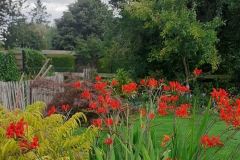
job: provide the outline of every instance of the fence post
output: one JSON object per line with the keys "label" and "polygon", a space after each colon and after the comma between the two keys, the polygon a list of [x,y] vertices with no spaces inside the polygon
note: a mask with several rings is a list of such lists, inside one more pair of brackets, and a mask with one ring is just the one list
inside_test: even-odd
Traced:
{"label": "fence post", "polygon": [[97,73],[95,68],[86,68],[84,69],[83,70],[83,79],[86,80],[93,80],[93,79],[96,74]]}
{"label": "fence post", "polygon": [[26,72],[26,60],[25,62],[26,58],[26,54],[24,50],[22,50],[22,64],[23,66],[22,71],[25,72]]}

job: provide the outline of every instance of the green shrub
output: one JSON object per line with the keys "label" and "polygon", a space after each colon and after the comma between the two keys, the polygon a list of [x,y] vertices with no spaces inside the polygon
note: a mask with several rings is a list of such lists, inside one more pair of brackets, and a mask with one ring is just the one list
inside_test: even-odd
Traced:
{"label": "green shrub", "polygon": [[18,69],[15,57],[13,53],[14,52],[9,52],[5,54],[5,53],[0,52],[0,80],[3,81],[15,81],[19,80],[20,76],[20,73]]}
{"label": "green shrub", "polygon": [[26,64],[25,72],[28,74],[33,75],[37,74],[40,70],[42,66],[43,66],[46,59],[46,57],[38,51],[29,49],[26,49],[24,50],[25,54],[25,66]]}
{"label": "green shrub", "polygon": [[75,57],[71,55],[57,55],[59,56],[55,56],[49,57],[52,59],[52,63],[56,72],[71,72],[75,70]]}

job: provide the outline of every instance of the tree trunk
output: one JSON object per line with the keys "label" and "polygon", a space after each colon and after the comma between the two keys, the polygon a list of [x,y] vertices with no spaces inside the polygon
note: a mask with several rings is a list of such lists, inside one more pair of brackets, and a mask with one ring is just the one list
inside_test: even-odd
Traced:
{"label": "tree trunk", "polygon": [[186,60],[186,57],[184,57],[182,58],[185,72],[186,80],[186,84],[188,88],[189,86],[189,71]]}

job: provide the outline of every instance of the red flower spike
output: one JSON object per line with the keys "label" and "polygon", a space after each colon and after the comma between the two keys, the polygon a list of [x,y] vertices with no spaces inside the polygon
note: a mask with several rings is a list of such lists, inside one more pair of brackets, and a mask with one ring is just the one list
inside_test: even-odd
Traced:
{"label": "red flower spike", "polygon": [[115,99],[111,99],[109,102],[109,104],[112,110],[116,110],[120,108],[121,104],[119,100]]}
{"label": "red flower spike", "polygon": [[208,148],[215,147],[223,146],[224,145],[221,141],[219,136],[212,136],[212,137],[208,135],[204,135],[202,136],[200,141],[204,148]]}
{"label": "red flower spike", "polygon": [[106,120],[105,118],[105,123],[107,127],[109,127],[113,125],[113,119],[111,118],[107,118]]}
{"label": "red flower spike", "polygon": [[48,110],[48,114],[47,112],[48,116],[50,116],[55,113],[57,112],[56,108],[57,107],[53,106]]}
{"label": "red flower spike", "polygon": [[95,102],[90,102],[89,105],[89,109],[94,110],[97,108],[97,103]]}
{"label": "red flower spike", "polygon": [[162,138],[161,146],[164,147],[165,147],[167,143],[171,140],[171,137],[168,135],[164,135],[163,140]]}
{"label": "red flower spike", "polygon": [[153,78],[150,78],[147,83],[148,87],[151,88],[156,88],[158,85],[158,81]]}
{"label": "red flower spike", "polygon": [[81,85],[80,81],[78,81],[73,83],[72,82],[71,87],[78,89],[82,88],[81,87]]}
{"label": "red flower spike", "polygon": [[126,94],[130,94],[136,91],[137,89],[137,84],[133,82],[130,83],[122,86],[122,92]]}
{"label": "red flower spike", "polygon": [[145,79],[141,79],[143,80],[140,80],[140,85],[144,86],[148,84],[147,83]]}
{"label": "red flower spike", "polygon": [[168,107],[166,103],[164,102],[160,102],[158,105],[158,111],[159,115],[164,116],[166,116],[168,114],[167,109]]}
{"label": "red flower spike", "polygon": [[27,129],[27,123],[23,121],[25,120],[22,119],[20,120],[16,123],[10,123],[6,130],[6,134],[7,138],[15,138],[13,137],[19,138],[23,137],[25,133],[24,132],[26,127]]}
{"label": "red flower spike", "polygon": [[61,108],[64,112],[66,112],[70,110],[70,107],[67,103],[66,105],[62,105]]}
{"label": "red flower spike", "polygon": [[96,109],[98,110],[96,112],[99,114],[106,114],[107,113],[107,109],[104,107],[100,107]]}
{"label": "red flower spike", "polygon": [[117,80],[113,79],[111,83],[111,86],[114,87],[118,85],[119,83]]}
{"label": "red flower spike", "polygon": [[98,82],[94,84],[94,88],[98,91],[103,92],[105,92],[105,88],[107,87],[107,83],[105,82],[98,81]]}
{"label": "red flower spike", "polygon": [[202,73],[202,69],[195,68],[193,72],[193,73],[196,77],[201,75]]}
{"label": "red flower spike", "polygon": [[153,113],[149,113],[148,117],[151,121],[152,120],[155,118],[155,114]]}
{"label": "red flower spike", "polygon": [[107,138],[104,140],[104,144],[108,145],[112,145],[113,143],[113,142],[112,138]]}
{"label": "red flower spike", "polygon": [[89,100],[91,99],[91,92],[90,94],[89,90],[85,90],[81,93],[81,97],[84,99]]}
{"label": "red flower spike", "polygon": [[92,125],[94,125],[96,127],[101,128],[102,126],[102,119],[99,118],[97,119],[92,120]]}
{"label": "red flower spike", "polygon": [[34,136],[31,143],[30,144],[30,148],[33,149],[37,149],[35,148],[39,147],[39,140],[37,136]]}
{"label": "red flower spike", "polygon": [[190,105],[188,104],[182,104],[176,109],[175,113],[177,117],[182,117],[183,118],[188,117],[188,110],[190,107]]}
{"label": "red flower spike", "polygon": [[102,79],[102,77],[98,75],[95,77],[96,81],[101,81]]}

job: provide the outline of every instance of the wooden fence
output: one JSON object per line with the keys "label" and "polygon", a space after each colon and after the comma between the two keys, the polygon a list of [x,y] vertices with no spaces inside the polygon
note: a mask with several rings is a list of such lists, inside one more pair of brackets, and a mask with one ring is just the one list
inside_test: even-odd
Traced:
{"label": "wooden fence", "polygon": [[[42,78],[43,79],[31,80],[16,82],[0,82],[0,106],[2,105],[8,109],[10,110],[14,110],[16,108],[23,109],[28,105],[33,103],[37,101],[42,101],[48,104],[52,99],[55,94],[64,91],[62,85],[65,80],[69,81],[80,80],[78,79],[85,80],[89,80],[93,76],[93,72],[89,69],[85,69],[82,73],[72,73],[68,72],[62,73],[56,73],[55,76]],[[113,74],[99,73],[97,74],[101,76],[104,78],[111,78],[115,75]]]}
{"label": "wooden fence", "polygon": [[[61,84],[64,80],[63,75],[59,74],[57,75],[52,77],[48,77],[43,79],[36,80],[32,80],[17,82],[0,82],[0,104],[7,108],[7,109],[12,110],[16,108],[23,109],[28,105],[33,103],[37,101],[42,101],[46,103],[49,103],[52,99],[55,93],[60,92],[58,91],[63,91],[63,88],[59,85],[55,85],[57,84]],[[42,87],[36,84],[37,82],[47,83],[45,84],[41,84],[44,85],[49,85],[46,87]]]}

